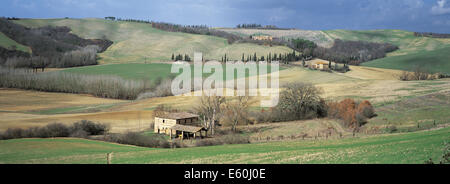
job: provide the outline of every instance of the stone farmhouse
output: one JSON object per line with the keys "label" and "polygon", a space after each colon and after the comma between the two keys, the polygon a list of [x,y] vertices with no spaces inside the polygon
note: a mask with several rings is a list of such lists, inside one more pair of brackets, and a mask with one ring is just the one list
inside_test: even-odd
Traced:
{"label": "stone farmhouse", "polygon": [[199,115],[189,113],[185,112],[178,112],[176,113],[170,113],[162,115],[155,117],[154,124],[154,132],[156,133],[169,135],[171,139],[172,138],[178,138],[182,139],[187,138],[198,138],[198,137],[202,138],[207,135],[207,131],[201,124],[199,120]]}

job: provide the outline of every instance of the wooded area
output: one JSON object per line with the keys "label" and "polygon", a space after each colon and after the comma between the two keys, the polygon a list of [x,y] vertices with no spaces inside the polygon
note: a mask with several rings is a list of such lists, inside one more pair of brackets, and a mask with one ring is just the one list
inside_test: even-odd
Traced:
{"label": "wooded area", "polygon": [[16,24],[4,18],[0,18],[0,32],[1,32],[18,43],[30,47],[32,51],[32,54],[22,52],[7,48],[0,48],[0,65],[5,65],[16,68],[35,68],[58,67],[69,67],[91,65],[97,64],[96,53],[105,51],[113,42],[106,39],[84,39],[70,33],[71,29],[67,27],[54,27],[48,26],[37,28],[28,28],[18,24]]}

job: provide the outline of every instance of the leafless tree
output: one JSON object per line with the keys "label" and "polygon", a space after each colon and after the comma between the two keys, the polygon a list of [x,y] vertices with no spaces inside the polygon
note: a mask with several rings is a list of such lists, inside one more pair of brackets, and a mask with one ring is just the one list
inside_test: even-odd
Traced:
{"label": "leafless tree", "polygon": [[224,120],[230,123],[232,127],[232,131],[236,131],[236,127],[240,121],[246,121],[248,120],[249,112],[248,108],[249,108],[251,98],[248,96],[240,96],[233,100],[228,101],[225,103],[224,116]]}
{"label": "leafless tree", "polygon": [[195,107],[195,111],[203,118],[203,126],[210,130],[212,135],[214,135],[214,129],[216,125],[215,124],[216,120],[220,119],[220,117],[222,113],[223,106],[226,100],[225,97],[219,96],[214,96],[202,96],[199,100],[198,105],[199,106]]}

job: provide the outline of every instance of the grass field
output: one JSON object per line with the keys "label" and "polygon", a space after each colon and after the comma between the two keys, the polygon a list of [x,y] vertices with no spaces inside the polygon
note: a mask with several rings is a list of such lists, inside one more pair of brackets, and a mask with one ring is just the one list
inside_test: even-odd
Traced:
{"label": "grass field", "polygon": [[443,48],[430,51],[425,51],[427,50],[417,52],[417,53],[405,55],[395,56],[384,58],[364,63],[361,65],[370,67],[385,68],[402,70],[413,71],[418,67],[420,67],[426,71],[433,73],[437,73],[438,72],[446,74],[450,74],[450,47],[446,47],[448,48]]}
{"label": "grass field", "polygon": [[[147,64],[133,63],[128,63],[126,64],[112,64],[102,65],[90,66],[71,68],[63,70],[65,72],[70,72],[83,74],[96,75],[112,75],[119,76],[126,79],[146,79],[152,81],[158,78],[165,79],[175,75],[176,77],[177,73],[171,73],[171,69],[172,65],[169,63],[151,63]],[[223,67],[224,81],[226,78],[226,67],[224,64]],[[193,77],[194,71],[194,67],[195,66],[191,65],[191,72]],[[273,72],[269,64],[268,69],[268,73]],[[204,73],[205,78],[211,75],[208,73]],[[281,66],[279,69],[283,70],[287,68]],[[249,73],[247,71],[245,77],[249,77]],[[234,77],[237,77],[236,73]]]}
{"label": "grass field", "polygon": [[162,63],[143,64],[135,63],[130,63],[128,64],[113,64],[90,66],[72,68],[69,68],[62,71],[66,72],[70,72],[82,74],[95,75],[113,75],[121,77],[125,79],[145,79],[154,80],[158,78],[168,78],[171,74],[171,65]]}
{"label": "grass field", "polygon": [[430,72],[450,73],[450,57],[448,53],[450,52],[450,39],[440,39],[424,37],[415,37],[412,32],[397,30],[382,30],[360,31],[334,30],[324,31],[327,35],[334,39],[375,42],[388,43],[399,46],[400,49],[391,53],[388,53],[388,57],[361,64],[364,66],[403,70],[413,70],[416,66],[421,66]]}
{"label": "grass field", "polygon": [[172,54],[188,54],[193,58],[194,52],[202,52],[205,59],[211,59],[220,60],[225,53],[228,58],[236,60],[241,59],[243,53],[247,54],[251,54],[255,53],[259,56],[266,56],[270,53],[286,53],[291,52],[290,48],[278,46],[271,47],[252,44],[228,44],[224,38],[209,36],[181,33],[167,32],[152,28],[149,24],[126,22],[108,21],[101,19],[23,19],[15,22],[30,27],[37,27],[49,25],[56,26],[67,26],[71,28],[72,32],[84,38],[106,38],[111,40],[115,43],[106,51],[100,55],[100,63],[143,63],[151,61],[169,61]]}
{"label": "grass field", "polygon": [[13,47],[17,48],[15,49],[17,50],[29,53],[31,53],[31,49],[28,47],[18,43],[15,41],[11,39],[5,35],[1,32],[0,33],[0,47],[6,48],[7,49],[11,49]]}
{"label": "grass field", "polygon": [[382,42],[380,43],[390,43],[399,47],[401,49],[388,54],[388,56],[404,55],[409,54],[416,53],[422,51],[430,51],[450,46],[450,39],[439,39],[424,37],[415,37],[412,32],[400,30],[380,30],[360,31],[338,30],[329,30],[323,32],[334,39],[350,40],[355,41]]}
{"label": "grass field", "polygon": [[170,149],[154,149],[114,144],[96,141],[77,139],[21,139],[0,141],[0,163],[106,163],[106,153],[114,152],[112,163],[378,163],[387,163],[391,164],[400,163],[413,163],[420,164],[431,158],[437,162],[443,153],[444,141],[450,141],[450,127],[437,130],[416,132],[405,134],[394,134],[357,138],[348,138],[336,140],[301,141],[290,141],[236,145],[228,145],[205,147]]}

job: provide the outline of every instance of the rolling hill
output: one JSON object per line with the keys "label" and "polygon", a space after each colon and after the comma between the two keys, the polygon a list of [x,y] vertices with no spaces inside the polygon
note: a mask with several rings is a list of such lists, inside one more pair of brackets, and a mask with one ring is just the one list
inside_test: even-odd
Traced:
{"label": "rolling hill", "polygon": [[404,55],[416,53],[422,51],[430,51],[450,46],[450,39],[440,39],[425,37],[415,37],[412,32],[400,30],[380,30],[360,31],[338,30],[332,30],[323,32],[333,39],[349,40],[356,41],[379,42],[390,43],[399,47],[400,49],[387,55],[390,56]]}
{"label": "rolling hill", "polygon": [[256,53],[259,56],[263,55],[266,56],[270,53],[286,53],[291,52],[291,49],[281,46],[277,46],[271,47],[245,43],[233,44],[229,45],[225,39],[219,37],[162,31],[151,27],[151,25],[147,24],[131,22],[111,21],[100,19],[22,19],[15,22],[28,27],[40,27],[48,25],[55,26],[69,26],[74,34],[87,39],[94,39],[105,38],[115,43],[106,51],[100,54],[100,63],[143,63],[153,61],[169,61],[172,54],[189,54],[193,58],[193,52],[202,52],[205,59],[213,59],[220,60],[222,56],[226,53],[228,58],[237,60],[241,58],[243,53],[250,54]]}
{"label": "rolling hill", "polygon": [[450,39],[441,39],[425,37],[415,37],[413,32],[398,30],[383,30],[361,31],[333,30],[329,31],[324,31],[330,38],[337,39],[358,41],[381,42],[387,42],[399,46],[400,49],[388,54],[386,58],[378,59],[361,64],[364,66],[392,69],[405,70],[411,71],[418,66],[422,67],[426,70],[433,73],[438,72],[449,74],[450,72],[450,57],[448,53],[450,53]]}
{"label": "rolling hill", "polygon": [[[171,54],[189,54],[192,58],[193,52],[203,52],[205,59],[219,59],[226,53],[228,58],[237,60],[241,58],[243,53],[248,54],[255,53],[259,56],[271,53],[283,53],[292,52],[289,48],[281,46],[270,47],[246,43],[228,44],[224,38],[175,32],[167,32],[152,28],[149,24],[131,22],[111,21],[100,19],[24,19],[14,21],[28,27],[40,27],[48,25],[55,26],[67,26],[71,28],[73,33],[86,39],[105,38],[111,40],[115,43],[106,51],[100,54],[100,64],[121,63],[141,63],[170,60]],[[410,70],[418,65],[424,65],[428,71],[433,72],[449,73],[448,55],[444,54],[450,50],[450,39],[440,39],[425,37],[415,37],[412,32],[400,30],[378,30],[362,31],[340,30],[315,31],[299,30],[269,30],[247,29],[215,28],[242,36],[260,33],[268,34],[276,37],[309,39],[324,46],[330,46],[334,39],[375,42],[386,42],[399,46],[399,50],[388,54],[388,57],[362,64],[365,66],[405,70]],[[5,47],[16,45],[18,50],[29,51],[29,48],[16,43],[0,33],[0,46]]]}
{"label": "rolling hill", "polygon": [[389,43],[397,46],[401,49],[387,54],[386,58],[375,60],[362,64],[364,66],[392,69],[405,70],[411,70],[419,65],[423,66],[430,72],[450,73],[450,63],[449,56],[445,53],[450,53],[450,39],[441,39],[425,37],[416,37],[413,32],[398,30],[390,30],[386,29],[382,30],[355,31],[349,30],[308,31],[295,29],[291,30],[277,30],[253,29],[217,28],[220,30],[242,36],[249,36],[253,34],[261,33],[268,34],[275,37],[288,38],[299,38],[313,41],[319,45],[327,48],[333,44],[333,40],[338,39],[349,41],[362,41],[384,43]]}
{"label": "rolling hill", "polygon": [[0,47],[7,48],[5,49],[10,49],[15,48],[15,50],[17,50],[28,53],[31,53],[31,49],[28,47],[16,42],[5,35],[1,32],[0,33]]}
{"label": "rolling hill", "polygon": [[418,67],[420,67],[426,71],[432,73],[436,73],[440,72],[441,73],[450,74],[450,47],[442,48],[430,51],[425,50],[410,54],[405,55],[393,56],[380,59],[364,63],[361,65],[365,66],[381,68],[394,69],[402,70],[413,71]]}

